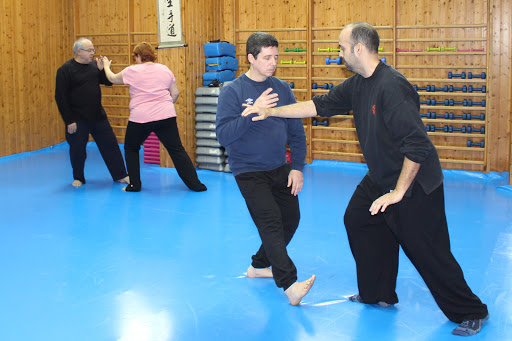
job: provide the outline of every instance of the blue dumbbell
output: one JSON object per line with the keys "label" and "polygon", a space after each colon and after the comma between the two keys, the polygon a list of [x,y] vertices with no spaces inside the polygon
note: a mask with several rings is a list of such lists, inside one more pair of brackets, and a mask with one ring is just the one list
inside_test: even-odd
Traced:
{"label": "blue dumbbell", "polygon": [[468,106],[472,106],[475,105],[475,106],[479,105],[483,107],[487,106],[486,105],[486,100],[482,100],[481,102],[474,102],[470,99],[469,101],[468,99]]}
{"label": "blue dumbbell", "polygon": [[453,112],[448,113],[448,112],[443,113],[445,114],[441,114],[437,115],[438,118],[451,119],[453,119],[454,114],[453,113]]}
{"label": "blue dumbbell", "polygon": [[295,88],[295,86],[294,82],[290,82],[289,84],[290,88],[293,88],[291,89]]}
{"label": "blue dumbbell", "polygon": [[445,86],[441,88],[439,88],[434,85],[427,85],[426,87],[427,92],[442,92],[440,91],[448,92],[448,86]]}
{"label": "blue dumbbell", "polygon": [[462,128],[457,128],[450,125],[449,127],[448,125],[449,132],[451,133],[455,131],[455,132],[459,132],[466,133],[467,130],[465,126],[460,127]]}
{"label": "blue dumbbell", "polygon": [[470,133],[476,133],[485,134],[485,127],[483,126],[480,128],[476,128],[469,126],[467,128],[467,132]]}
{"label": "blue dumbbell", "polygon": [[333,85],[332,83],[328,84],[329,83],[325,83],[322,85],[318,85],[317,83],[313,83],[312,87],[313,89],[322,88],[328,90],[326,89],[330,89],[334,86]]}
{"label": "blue dumbbell", "polygon": [[450,106],[459,105],[467,106],[468,105],[468,101],[469,100],[465,99],[462,101],[456,101],[452,99],[451,100],[450,98],[449,103]]}
{"label": "blue dumbbell", "polygon": [[341,65],[342,63],[342,59],[343,58],[339,57],[335,59],[331,59],[328,57],[326,57],[326,65],[330,65],[332,63],[336,63],[337,65]]}
{"label": "blue dumbbell", "polygon": [[441,105],[448,106],[449,104],[449,100],[447,99],[443,101],[438,101],[435,99],[427,99],[427,105],[432,105],[436,106],[437,105]]}
{"label": "blue dumbbell", "polygon": [[478,74],[474,74],[471,72],[468,73],[468,77],[469,79],[478,78],[484,79],[486,78],[486,74],[487,73],[483,72],[479,75]]}
{"label": "blue dumbbell", "polygon": [[461,88],[457,88],[452,85],[450,85],[448,89],[450,93],[451,92],[458,91],[467,92],[467,86],[465,85]]}
{"label": "blue dumbbell", "polygon": [[424,91],[428,91],[427,89],[429,86],[428,85],[424,87],[421,87],[417,85],[413,85],[413,88],[417,91],[419,90]]}
{"label": "blue dumbbell", "polygon": [[468,88],[468,92],[472,93],[474,91],[481,91],[482,93],[486,93],[486,86],[482,86],[481,88],[474,88],[471,84]]}
{"label": "blue dumbbell", "polygon": [[467,146],[470,147],[479,147],[483,148],[485,147],[485,143],[484,141],[478,142],[473,142],[470,140],[467,141]]}
{"label": "blue dumbbell", "polygon": [[428,112],[425,114],[420,114],[420,116],[428,119],[435,119],[436,117],[436,113],[434,112]]}
{"label": "blue dumbbell", "polygon": [[460,74],[453,74],[451,71],[450,73],[449,71],[448,76],[449,79],[454,78],[459,78],[464,79],[466,78],[466,74],[467,73],[463,72]]}
{"label": "blue dumbbell", "polygon": [[381,62],[386,63],[386,59],[384,56],[382,59],[381,57]]}
{"label": "blue dumbbell", "polygon": [[443,127],[436,127],[436,126],[432,124],[433,125],[428,126],[427,124],[427,131],[435,132],[436,131],[445,131],[445,128]]}
{"label": "blue dumbbell", "polygon": [[321,121],[317,121],[315,118],[313,121],[313,126],[324,125],[325,127],[329,126],[329,121],[327,120]]}
{"label": "blue dumbbell", "polygon": [[485,114],[482,113],[478,115],[479,114],[474,115],[470,113],[463,113],[462,115],[462,119],[465,120],[469,120],[476,119],[485,120]]}

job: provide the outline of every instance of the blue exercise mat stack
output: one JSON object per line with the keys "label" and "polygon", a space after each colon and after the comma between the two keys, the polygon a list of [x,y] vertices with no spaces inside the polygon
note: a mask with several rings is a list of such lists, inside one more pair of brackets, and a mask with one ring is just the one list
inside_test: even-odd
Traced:
{"label": "blue exercise mat stack", "polygon": [[214,83],[223,83],[226,81],[230,81],[235,79],[236,75],[235,71],[238,70],[238,60],[236,57],[235,45],[225,42],[210,42],[204,44],[206,71],[203,75],[203,86],[209,86],[214,80],[218,81]]}

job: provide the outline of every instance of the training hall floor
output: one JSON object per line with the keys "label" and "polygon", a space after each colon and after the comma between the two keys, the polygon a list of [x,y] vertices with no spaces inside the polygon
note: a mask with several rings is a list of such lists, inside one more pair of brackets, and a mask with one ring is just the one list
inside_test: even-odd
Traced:
{"label": "training hall floor", "polygon": [[[152,165],[142,165],[143,190],[139,193],[124,193],[121,184],[113,183],[94,143],[89,143],[86,170],[87,185],[73,189],[67,143],[41,150],[0,158],[0,310],[0,341],[63,341],[272,340],[405,340],[462,340],[450,333],[456,325],[448,321],[438,308],[422,280],[406,257],[401,254],[397,291],[400,303],[391,309],[352,303],[346,297],[357,292],[355,269],[343,224],[344,210],[355,187],[366,172],[364,164],[316,160],[304,170],[304,190],[300,194],[302,218],[300,226],[288,249],[298,269],[299,281],[317,275],[315,284],[300,306],[291,306],[283,292],[269,279],[249,279],[244,275],[252,256],[259,246],[259,238],[232,174],[198,170],[199,178],[209,187],[207,192],[198,193],[187,190],[175,170]],[[507,185],[509,174],[445,171],[446,206],[453,252],[461,265],[471,289],[488,305],[491,317],[480,333],[469,340],[512,340],[512,189]]]}

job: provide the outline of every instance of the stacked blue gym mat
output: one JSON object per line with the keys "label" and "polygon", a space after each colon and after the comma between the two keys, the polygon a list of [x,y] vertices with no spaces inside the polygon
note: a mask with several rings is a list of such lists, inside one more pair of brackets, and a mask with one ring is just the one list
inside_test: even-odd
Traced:
{"label": "stacked blue gym mat", "polygon": [[215,131],[216,125],[216,117],[218,98],[224,82],[234,80],[236,76],[234,71],[238,70],[238,59],[235,58],[235,46],[226,42],[211,42],[205,44],[205,55],[206,73],[203,74],[203,86],[196,89],[195,93],[196,131],[196,161],[200,169],[230,172],[227,155],[224,149],[217,140]]}

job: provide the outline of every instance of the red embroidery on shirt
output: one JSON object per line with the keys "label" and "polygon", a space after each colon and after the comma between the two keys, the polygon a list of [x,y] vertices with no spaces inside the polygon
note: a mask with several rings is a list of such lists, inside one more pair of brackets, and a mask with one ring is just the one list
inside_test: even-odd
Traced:
{"label": "red embroidery on shirt", "polygon": [[372,112],[375,116],[375,110],[376,112],[375,107],[376,107],[375,103],[372,107]]}

